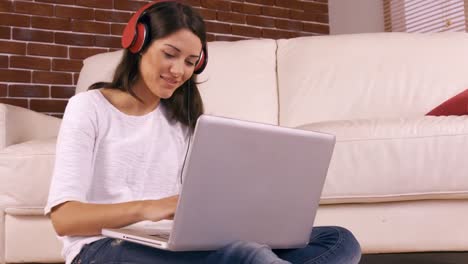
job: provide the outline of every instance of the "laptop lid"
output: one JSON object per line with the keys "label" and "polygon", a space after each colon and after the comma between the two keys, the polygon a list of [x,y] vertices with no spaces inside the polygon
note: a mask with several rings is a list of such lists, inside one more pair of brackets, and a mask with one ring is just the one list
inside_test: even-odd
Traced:
{"label": "laptop lid", "polygon": [[219,248],[236,240],[251,241],[266,244],[273,248],[290,248],[303,247],[308,243],[320,197],[336,140],[333,135],[207,115],[203,115],[199,118],[194,134],[193,143],[190,148],[183,174],[184,180],[168,246],[172,250],[210,250]]}

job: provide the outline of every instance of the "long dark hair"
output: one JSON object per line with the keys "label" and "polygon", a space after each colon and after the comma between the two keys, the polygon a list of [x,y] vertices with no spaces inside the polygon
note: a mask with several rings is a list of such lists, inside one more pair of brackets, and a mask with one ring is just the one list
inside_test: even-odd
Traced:
{"label": "long dark hair", "polygon": [[[194,10],[190,6],[177,2],[168,1],[155,4],[148,9],[145,14],[140,20],[148,26],[150,35],[141,52],[143,54],[154,40],[165,37],[181,29],[187,29],[194,33],[201,41],[203,48],[206,49],[206,35],[205,26],[202,17]],[[193,129],[195,126],[195,122],[203,112],[203,103],[198,89],[195,75],[192,75],[189,79],[177,89],[170,98],[165,99],[161,98],[161,103],[170,111],[172,118]],[[114,76],[112,82],[99,82],[90,86],[88,90],[103,88],[117,89],[127,92],[134,97],[141,101],[133,91],[132,87],[139,78],[139,73],[140,55],[132,53],[126,48],[122,59],[114,72]]]}

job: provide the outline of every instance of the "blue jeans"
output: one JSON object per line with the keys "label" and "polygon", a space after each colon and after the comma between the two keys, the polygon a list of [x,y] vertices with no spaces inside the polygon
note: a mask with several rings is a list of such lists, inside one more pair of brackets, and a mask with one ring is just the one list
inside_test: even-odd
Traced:
{"label": "blue jeans", "polygon": [[272,250],[267,246],[251,242],[236,242],[215,251],[174,252],[161,250],[140,245],[129,242],[108,238],[99,240],[83,247],[79,255],[74,259],[73,264],[124,264],[175,263],[240,264],[238,263],[267,264],[296,263],[319,264],[355,264],[359,263],[361,253],[359,244],[351,232],[341,227],[314,227],[310,237],[310,242],[306,247],[297,249],[290,249]]}

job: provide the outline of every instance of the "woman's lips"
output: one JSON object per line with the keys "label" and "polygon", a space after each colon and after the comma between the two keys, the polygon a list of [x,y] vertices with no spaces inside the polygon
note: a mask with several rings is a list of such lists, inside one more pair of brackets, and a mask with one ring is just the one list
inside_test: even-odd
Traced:
{"label": "woman's lips", "polygon": [[161,77],[162,79],[172,86],[174,86],[178,84],[180,82],[177,79],[169,78],[162,76]]}

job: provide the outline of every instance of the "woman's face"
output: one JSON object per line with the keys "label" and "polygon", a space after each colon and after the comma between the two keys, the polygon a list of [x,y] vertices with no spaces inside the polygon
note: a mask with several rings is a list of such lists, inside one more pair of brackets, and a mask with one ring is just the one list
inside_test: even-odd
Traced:
{"label": "woman's face", "polygon": [[175,90],[179,87],[191,77],[194,71],[196,63],[200,55],[202,48],[202,44],[199,38],[193,33],[186,29],[182,29],[164,38],[154,40],[142,56],[140,64],[140,76],[151,93],[157,97],[165,99],[171,97]]}

